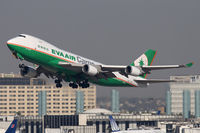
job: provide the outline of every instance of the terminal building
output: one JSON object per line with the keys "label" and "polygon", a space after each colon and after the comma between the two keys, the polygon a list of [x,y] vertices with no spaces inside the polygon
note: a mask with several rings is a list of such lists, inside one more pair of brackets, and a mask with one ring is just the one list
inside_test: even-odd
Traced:
{"label": "terminal building", "polygon": [[[80,133],[110,133],[111,131],[109,119],[109,115],[113,116],[119,126],[121,130],[136,129],[143,126],[153,128],[162,128],[162,131],[172,131],[172,124],[167,123],[174,123],[182,121],[185,122],[181,115],[170,115],[171,114],[175,114],[172,109],[174,103],[172,102],[174,98],[173,95],[174,91],[170,90],[167,94],[166,100],[168,101],[168,109],[169,115],[164,115],[148,114],[149,113],[141,114],[126,114],[120,113],[119,106],[119,92],[116,90],[112,90],[111,97],[112,104],[111,111],[104,109],[96,108],[96,87],[92,85],[88,88],[83,89],[81,88],[73,89],[67,85],[64,85],[63,88],[56,88],[54,84],[47,83],[44,79],[34,78],[23,78],[19,75],[13,74],[0,74],[0,125],[1,125],[0,129],[4,132],[7,127],[16,114],[19,115],[14,119],[18,119],[17,130],[18,132],[27,133],[64,133],[62,132],[71,133],[77,132]],[[182,103],[184,103],[188,106],[184,106],[185,113],[190,115],[190,110],[193,106],[189,104],[192,100],[192,92],[184,89],[181,93],[182,99]],[[200,97],[196,90],[195,97],[198,100]],[[163,127],[163,122],[166,123]]]}
{"label": "terminal building", "polygon": [[[96,86],[92,85],[88,88],[81,88],[73,89],[67,85],[65,85],[61,88],[56,88],[54,84],[45,83],[47,82],[43,79],[35,78],[24,78],[19,75],[15,74],[5,74],[1,73],[0,76],[0,116],[13,116],[17,114],[23,116],[31,116],[54,115],[72,115],[76,114],[76,112],[80,113],[84,111],[89,109],[96,108]],[[79,103],[83,105],[81,109],[75,106],[79,105]]]}
{"label": "terminal building", "polygon": [[168,125],[166,123],[163,127],[162,122],[178,122],[182,121],[182,117],[180,116],[159,115],[145,114],[124,114],[114,113],[110,111],[105,109],[96,108],[94,109],[90,109],[81,113],[74,115],[45,115],[41,117],[20,117],[18,122],[19,126],[18,128],[20,132],[24,132],[26,133],[31,132],[44,133],[42,132],[49,133],[64,133],[62,132],[71,133],[110,133],[111,129],[109,119],[109,115],[112,115],[113,117],[116,121],[120,129],[121,130],[125,130],[138,129],[138,127],[146,127],[157,128],[159,131],[161,127],[163,132],[164,131],[168,130],[172,124]]}
{"label": "terminal building", "polygon": [[168,115],[172,114],[177,115],[181,115],[185,118],[187,118],[196,117],[196,118],[200,117],[200,75],[195,75],[191,76],[171,76],[170,79],[173,80],[178,80],[178,82],[174,82],[170,83],[170,92],[169,90],[166,94],[166,112]]}

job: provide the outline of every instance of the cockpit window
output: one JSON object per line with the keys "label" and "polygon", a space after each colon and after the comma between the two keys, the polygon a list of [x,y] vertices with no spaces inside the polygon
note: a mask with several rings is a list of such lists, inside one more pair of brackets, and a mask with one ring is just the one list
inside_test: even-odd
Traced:
{"label": "cockpit window", "polygon": [[26,38],[26,36],[25,35],[21,35],[21,34],[17,36],[22,37]]}

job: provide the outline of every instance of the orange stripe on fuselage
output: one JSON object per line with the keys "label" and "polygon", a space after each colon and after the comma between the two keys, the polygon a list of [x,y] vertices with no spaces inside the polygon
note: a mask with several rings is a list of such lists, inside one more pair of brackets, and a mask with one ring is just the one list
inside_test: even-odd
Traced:
{"label": "orange stripe on fuselage", "polygon": [[19,44],[9,43],[7,44],[10,45],[14,45],[22,47],[33,50],[39,52],[52,56],[66,61],[73,63],[76,63],[70,60],[64,59],[60,57],[58,57],[54,55],[47,53],[43,51],[38,50],[25,46]]}

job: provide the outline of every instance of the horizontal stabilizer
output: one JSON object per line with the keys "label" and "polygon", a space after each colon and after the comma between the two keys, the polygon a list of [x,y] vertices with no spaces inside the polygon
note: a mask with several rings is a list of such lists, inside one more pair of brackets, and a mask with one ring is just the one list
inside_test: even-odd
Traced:
{"label": "horizontal stabilizer", "polygon": [[176,82],[176,80],[160,79],[146,79],[142,80],[144,79],[138,79],[140,80],[135,80],[136,82],[141,83],[157,83],[170,82]]}

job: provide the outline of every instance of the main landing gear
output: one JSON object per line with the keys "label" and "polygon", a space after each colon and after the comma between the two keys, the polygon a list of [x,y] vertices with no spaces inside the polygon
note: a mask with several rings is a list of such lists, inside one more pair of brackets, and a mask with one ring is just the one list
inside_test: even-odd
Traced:
{"label": "main landing gear", "polygon": [[78,88],[78,84],[75,82],[70,82],[69,85],[71,87],[74,89],[74,88]]}
{"label": "main landing gear", "polygon": [[[71,88],[75,89],[79,87],[86,88],[90,87],[90,83],[89,85],[88,80],[84,80],[80,81],[70,82],[69,85]],[[63,78],[58,78],[58,76],[56,80],[55,81],[57,89],[58,88],[62,88],[62,83],[61,85],[62,79]]]}
{"label": "main landing gear", "polygon": [[55,80],[56,86],[57,88],[61,88],[62,86],[61,81],[63,80],[57,79]]}
{"label": "main landing gear", "polygon": [[88,80],[83,80],[85,81],[81,81],[79,84],[80,87],[84,88],[88,88],[90,85],[88,82]]}
{"label": "main landing gear", "polygon": [[90,86],[87,80],[83,80],[85,81],[81,81],[77,83],[75,82],[71,82],[70,81],[69,86],[75,89],[75,88],[79,88],[77,87],[79,86],[83,88],[88,88]]}

